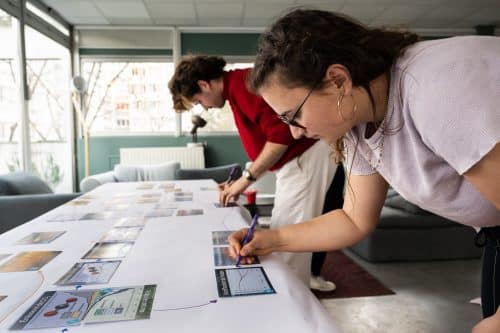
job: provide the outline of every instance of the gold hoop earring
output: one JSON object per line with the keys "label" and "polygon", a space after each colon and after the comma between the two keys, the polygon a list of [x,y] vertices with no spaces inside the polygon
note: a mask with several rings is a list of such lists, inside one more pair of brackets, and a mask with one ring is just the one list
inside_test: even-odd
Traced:
{"label": "gold hoop earring", "polygon": [[357,110],[357,105],[354,101],[354,97],[353,99],[354,105],[353,104],[352,116],[348,119],[344,118],[344,117],[341,110],[341,106],[343,98],[343,94],[341,94],[337,102],[337,109],[340,116],[343,121],[349,121],[353,119]]}

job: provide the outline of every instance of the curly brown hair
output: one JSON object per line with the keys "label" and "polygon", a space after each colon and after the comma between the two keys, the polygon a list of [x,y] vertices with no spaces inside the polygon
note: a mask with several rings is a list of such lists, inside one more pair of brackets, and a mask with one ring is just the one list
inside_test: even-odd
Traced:
{"label": "curly brown hair", "polygon": [[219,78],[223,76],[223,72],[226,62],[222,57],[199,55],[191,55],[182,59],[182,60],[177,66],[175,72],[168,85],[173,101],[173,105],[176,112],[182,112],[192,108],[191,98],[196,94],[201,92],[200,88],[197,82],[200,80],[208,81]]}
{"label": "curly brown hair", "polygon": [[[407,32],[399,32],[368,28],[355,20],[343,15],[331,12],[318,10],[296,9],[280,18],[260,37],[255,64],[249,79],[249,85],[252,90],[257,91],[268,83],[270,76],[275,74],[280,83],[289,88],[302,87],[310,89],[320,89],[324,87],[323,78],[328,67],[332,64],[341,64],[348,69],[354,86],[360,86],[366,90],[373,106],[374,101],[369,85],[370,81],[389,71],[393,63],[402,53],[406,47],[418,41],[419,37],[415,34]],[[334,148],[339,156],[343,155],[343,139],[339,139]]]}

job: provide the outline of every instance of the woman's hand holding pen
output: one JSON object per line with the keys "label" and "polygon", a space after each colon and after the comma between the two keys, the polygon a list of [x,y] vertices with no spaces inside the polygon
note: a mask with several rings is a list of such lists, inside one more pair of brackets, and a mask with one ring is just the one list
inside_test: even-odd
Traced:
{"label": "woman's hand holding pen", "polygon": [[228,239],[230,247],[229,252],[230,256],[235,259],[240,255],[242,256],[241,263],[244,264],[252,264],[254,260],[254,256],[262,256],[267,255],[277,250],[279,242],[278,241],[278,235],[276,230],[255,230],[251,239],[245,246],[241,245],[247,233],[248,227],[237,231],[229,235]]}

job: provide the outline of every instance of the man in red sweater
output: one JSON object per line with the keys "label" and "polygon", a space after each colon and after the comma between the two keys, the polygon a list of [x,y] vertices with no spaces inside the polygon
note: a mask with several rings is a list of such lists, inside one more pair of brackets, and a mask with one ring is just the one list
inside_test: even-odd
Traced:
{"label": "man in red sweater", "polygon": [[[308,138],[294,139],[287,124],[283,123],[261,97],[250,92],[245,83],[251,69],[224,71],[226,63],[223,58],[212,56],[192,56],[181,61],[178,65],[169,85],[176,111],[180,112],[191,109],[195,104],[200,104],[206,109],[223,107],[226,101],[229,101],[233,115],[244,149],[252,163],[250,168],[244,171],[242,177],[232,183],[221,187],[220,202],[226,204],[231,200],[235,199],[268,170],[275,171],[277,180],[275,201],[271,219],[271,228],[300,222],[321,215],[326,193],[335,173],[336,165],[333,160],[324,158],[325,154],[329,154],[329,148],[322,142]],[[286,253],[281,255],[303,282],[318,289],[329,290],[335,289],[334,283],[320,279],[310,280],[311,253]]]}

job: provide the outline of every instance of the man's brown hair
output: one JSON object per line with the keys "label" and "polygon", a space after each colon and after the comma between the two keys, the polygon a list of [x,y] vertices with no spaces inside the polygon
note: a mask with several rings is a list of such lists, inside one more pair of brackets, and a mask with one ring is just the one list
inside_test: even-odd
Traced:
{"label": "man's brown hair", "polygon": [[226,62],[222,57],[201,55],[195,56],[191,55],[184,58],[177,66],[174,74],[169,83],[169,89],[172,96],[174,109],[176,112],[180,112],[188,110],[192,108],[192,104],[191,100],[194,95],[201,92],[200,88],[197,82],[201,80],[209,82],[211,80],[220,78],[223,76],[223,72]]}

